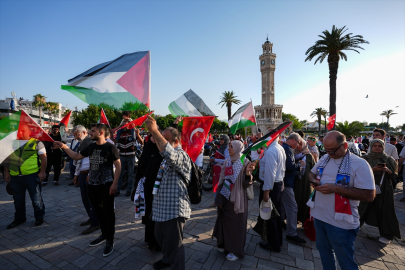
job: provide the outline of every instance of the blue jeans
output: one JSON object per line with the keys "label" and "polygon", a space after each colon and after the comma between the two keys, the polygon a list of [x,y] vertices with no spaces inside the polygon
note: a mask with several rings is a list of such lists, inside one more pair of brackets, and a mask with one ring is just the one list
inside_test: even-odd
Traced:
{"label": "blue jeans", "polygon": [[88,173],[83,174],[81,172],[78,178],[80,186],[81,196],[83,204],[89,217],[91,221],[91,225],[92,227],[99,226],[99,223],[94,209],[91,204],[91,202],[88,195],[88,184],[86,180],[87,180]]}
{"label": "blue jeans", "polygon": [[354,242],[356,238],[359,228],[350,230],[342,229],[324,222],[314,218],[314,223],[316,231],[316,246],[319,251],[321,258],[323,268],[328,270],[332,269],[336,269],[336,265],[335,254],[337,259],[342,270],[347,270],[358,269],[358,266],[354,260]]}
{"label": "blue jeans", "polygon": [[127,157],[122,155],[120,156],[121,166],[121,171],[117,187],[117,192],[120,192],[122,184],[122,179],[125,173],[125,168],[128,172],[128,180],[127,191],[131,192],[132,191],[134,176],[134,171],[135,161],[134,156]]}
{"label": "blue jeans", "polygon": [[69,169],[71,178],[75,177],[74,176],[75,171],[76,167],[76,166],[73,165],[73,162],[74,160],[70,158],[69,161]]}
{"label": "blue jeans", "polygon": [[21,176],[11,176],[11,180],[10,185],[13,191],[13,196],[15,208],[15,220],[22,220],[26,219],[26,210],[25,195],[27,189],[30,196],[34,210],[35,219],[43,219],[45,212],[45,206],[42,199],[41,192],[42,188],[37,173]]}

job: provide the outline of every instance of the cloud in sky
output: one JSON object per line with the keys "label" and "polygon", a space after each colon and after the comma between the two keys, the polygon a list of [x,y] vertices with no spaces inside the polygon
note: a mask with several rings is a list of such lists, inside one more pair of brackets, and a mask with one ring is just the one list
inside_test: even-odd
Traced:
{"label": "cloud in sky", "polygon": [[[384,57],[376,58],[342,73],[338,71],[337,86],[337,121],[356,121],[377,122],[386,121],[386,118],[381,118],[380,113],[384,110],[392,109],[398,114],[391,117],[390,122],[391,126],[402,125],[405,121],[405,82],[404,78],[405,70],[405,51]],[[300,119],[312,120],[309,115],[315,108],[322,107],[329,110],[329,78],[324,82],[319,84],[312,88],[302,89],[301,93],[293,96],[289,99],[279,100],[284,106],[283,111],[295,115]],[[328,65],[324,61],[323,65]],[[369,98],[365,98],[368,94]]]}

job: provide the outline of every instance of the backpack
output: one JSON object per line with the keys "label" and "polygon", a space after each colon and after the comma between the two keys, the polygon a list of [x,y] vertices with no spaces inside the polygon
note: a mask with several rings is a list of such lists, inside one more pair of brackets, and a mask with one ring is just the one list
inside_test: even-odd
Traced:
{"label": "backpack", "polygon": [[183,176],[183,175],[180,174],[187,188],[190,201],[191,204],[198,204],[201,202],[202,196],[202,187],[203,171],[192,161],[190,157],[189,158],[189,159],[191,163],[191,176],[189,184],[187,184]]}

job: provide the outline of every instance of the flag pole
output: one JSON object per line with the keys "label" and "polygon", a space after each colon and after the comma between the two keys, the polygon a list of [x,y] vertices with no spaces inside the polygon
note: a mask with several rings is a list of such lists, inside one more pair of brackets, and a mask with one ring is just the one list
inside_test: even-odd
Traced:
{"label": "flag pole", "polygon": [[[255,122],[256,128],[256,135],[259,131],[257,124],[257,120],[256,118],[255,109],[254,111]],[[253,106],[252,99],[250,98],[253,109],[255,108]]]}

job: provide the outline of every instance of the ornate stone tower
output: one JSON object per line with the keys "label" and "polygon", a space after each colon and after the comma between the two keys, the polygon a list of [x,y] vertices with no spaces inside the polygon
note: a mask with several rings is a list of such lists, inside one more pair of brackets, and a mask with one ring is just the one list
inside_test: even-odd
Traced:
{"label": "ornate stone tower", "polygon": [[260,64],[260,70],[262,74],[262,87],[261,91],[262,101],[262,105],[256,106],[255,107],[256,116],[258,128],[260,128],[263,133],[269,128],[273,128],[277,126],[282,123],[282,110],[283,106],[275,104],[275,93],[274,74],[276,66],[276,55],[272,51],[273,44],[269,42],[268,37],[265,42],[262,46],[263,50],[263,54],[259,56]]}

